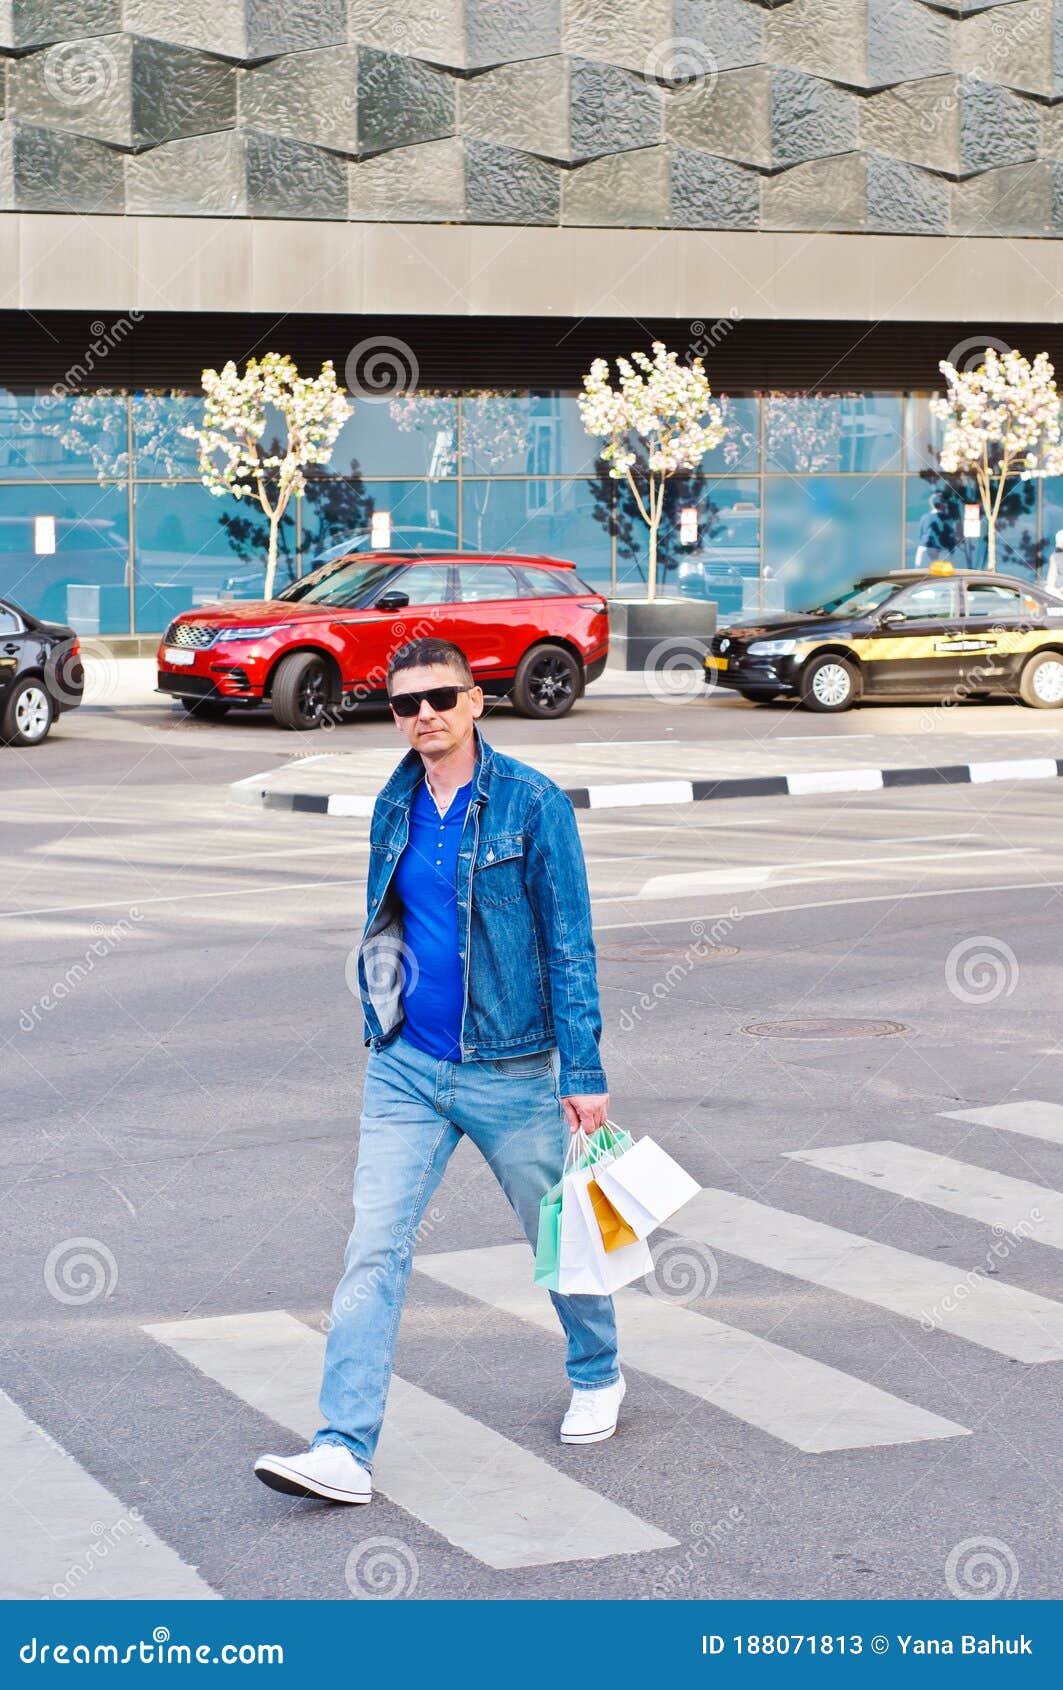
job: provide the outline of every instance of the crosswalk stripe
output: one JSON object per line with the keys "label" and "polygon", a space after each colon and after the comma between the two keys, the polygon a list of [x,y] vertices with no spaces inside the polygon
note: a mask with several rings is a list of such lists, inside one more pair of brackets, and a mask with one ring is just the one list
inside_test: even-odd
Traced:
{"label": "crosswalk stripe", "polygon": [[968,1272],[723,1190],[703,1189],[682,1210],[683,1235],[766,1267],[899,1314],[1017,1360],[1034,1363],[1063,1359],[1063,1304],[985,1277],[977,1271]]}
{"label": "crosswalk stripe", "polygon": [[1063,1250],[1063,1195],[1050,1188],[898,1142],[885,1140],[788,1153],[789,1158],[939,1209],[1000,1228],[1005,1232]]}
{"label": "crosswalk stripe", "polygon": [[136,1508],[128,1508],[29,1418],[0,1390],[0,1471],[4,1472],[8,1523],[0,1538],[0,1600],[217,1600],[217,1592],[144,1522]]}
{"label": "crosswalk stripe", "polygon": [[[386,1417],[374,1466],[374,1487],[407,1512],[486,1565],[499,1569],[597,1559],[675,1547],[676,1540],[498,1433],[413,1384],[393,1376]],[[282,1310],[153,1324],[144,1330],[255,1409],[307,1442],[320,1425],[317,1403],[325,1345],[324,1337]]]}
{"label": "crosswalk stripe", "polygon": [[[965,1435],[968,1429],[902,1400],[851,1375],[692,1310],[628,1289],[616,1294],[621,1361],[681,1389],[802,1451],[813,1453]],[[519,1244],[419,1256],[414,1263],[418,1271],[451,1288],[552,1332],[557,1321],[546,1292],[532,1284],[528,1248]]]}
{"label": "crosswalk stripe", "polygon": [[1063,1145],[1063,1104],[1035,1100],[1023,1102],[1012,1102],[980,1108],[940,1112],[943,1118],[959,1120],[1040,1139],[1050,1143]]}

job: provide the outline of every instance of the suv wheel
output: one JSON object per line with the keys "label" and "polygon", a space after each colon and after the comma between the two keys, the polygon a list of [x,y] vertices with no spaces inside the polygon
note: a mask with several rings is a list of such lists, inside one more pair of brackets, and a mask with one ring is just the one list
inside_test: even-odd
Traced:
{"label": "suv wheel", "polygon": [[858,677],[854,666],[839,656],[827,653],[810,661],[804,671],[801,682],[801,701],[805,708],[819,712],[840,712],[851,708],[858,695]]}
{"label": "suv wheel", "polygon": [[581,665],[565,647],[549,643],[535,647],[523,657],[516,672],[511,695],[513,706],[520,715],[540,719],[556,719],[566,715],[582,692],[582,678]]}
{"label": "suv wheel", "polygon": [[273,718],[282,727],[295,730],[318,729],[331,714],[333,689],[328,665],[325,659],[313,652],[293,652],[281,660],[273,680],[271,701]]}
{"label": "suv wheel", "polygon": [[1023,702],[1032,707],[1041,708],[1058,708],[1063,705],[1063,655],[1053,650],[1031,657],[1022,671],[1020,682],[1020,694]]}
{"label": "suv wheel", "polygon": [[43,741],[47,736],[55,716],[55,708],[51,697],[41,680],[33,676],[27,676],[12,687],[0,716],[0,740],[14,746],[33,746]]}

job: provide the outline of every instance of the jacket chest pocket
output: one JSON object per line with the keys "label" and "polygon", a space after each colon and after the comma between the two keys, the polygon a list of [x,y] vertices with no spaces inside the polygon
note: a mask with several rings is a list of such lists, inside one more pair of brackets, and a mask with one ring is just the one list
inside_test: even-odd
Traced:
{"label": "jacket chest pocket", "polygon": [[522,834],[506,834],[480,839],[474,867],[472,891],[474,904],[484,907],[499,907],[516,902],[524,896],[524,840]]}

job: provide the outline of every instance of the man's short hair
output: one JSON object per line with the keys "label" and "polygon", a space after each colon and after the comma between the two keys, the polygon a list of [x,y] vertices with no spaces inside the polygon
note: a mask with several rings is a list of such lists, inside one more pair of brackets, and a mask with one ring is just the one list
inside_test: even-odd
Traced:
{"label": "man's short hair", "polygon": [[402,670],[437,665],[444,665],[450,668],[463,685],[471,686],[475,682],[466,654],[454,643],[438,638],[423,638],[405,644],[393,653],[389,661],[386,676],[387,690],[391,693],[393,677]]}

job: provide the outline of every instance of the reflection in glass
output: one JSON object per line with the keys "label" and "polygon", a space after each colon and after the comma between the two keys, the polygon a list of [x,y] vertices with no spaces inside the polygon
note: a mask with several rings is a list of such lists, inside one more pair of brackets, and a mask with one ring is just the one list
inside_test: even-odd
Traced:
{"label": "reflection in glass", "polygon": [[902,438],[902,403],[900,397],[884,394],[798,395],[770,394],[763,399],[766,471],[807,474],[846,472],[857,473],[899,468]]}
{"label": "reflection in glass", "polygon": [[364,481],[357,472],[345,478],[315,477],[309,480],[302,504],[302,551],[304,571],[345,552],[384,549],[373,544],[372,519],[375,513],[388,513],[390,536],[386,550],[395,551],[449,551],[457,549],[457,484],[426,481]]}
{"label": "reflection in glass", "polygon": [[457,397],[419,390],[376,403],[359,398],[337,438],[326,473],[337,475],[383,475],[437,480],[455,476],[457,465]]}
{"label": "reflection in glass", "polygon": [[[926,567],[934,561],[950,561],[956,569],[985,569],[987,556],[986,524],[975,483],[959,476],[946,477],[927,469],[907,479],[905,567]],[[1011,477],[1003,494],[997,524],[997,571],[1032,578],[1039,573],[1052,546],[1036,533],[1037,482]],[[980,534],[964,535],[964,505],[978,506]]]}
{"label": "reflection in glass", "polygon": [[[760,557],[759,481],[676,475],[665,484],[664,511],[658,537],[658,579],[661,595],[693,597],[716,602],[720,619],[758,610]],[[624,590],[645,583],[648,569],[648,535],[629,490],[623,487],[616,507],[618,579]]]}
{"label": "reflection in glass", "polygon": [[43,483],[36,486],[4,486],[0,491],[0,593],[37,617],[70,625],[83,634],[117,634],[129,632],[128,549],[128,512],[126,487],[90,485],[52,486]]}
{"label": "reflection in glass", "polygon": [[560,557],[575,563],[581,575],[596,586],[609,586],[611,567],[610,513],[614,484],[604,477],[604,485],[576,480],[466,480],[463,489],[463,550]]}
{"label": "reflection in glass", "polygon": [[124,478],[128,472],[128,401],[123,394],[104,392],[64,396],[49,392],[34,397],[14,395],[0,391],[0,480],[48,481],[78,478],[106,481]]}
{"label": "reflection in glass", "polygon": [[901,477],[895,476],[870,477],[773,477],[765,480],[764,569],[763,591],[765,610],[801,610],[818,607],[867,576],[888,572],[900,566]]}

